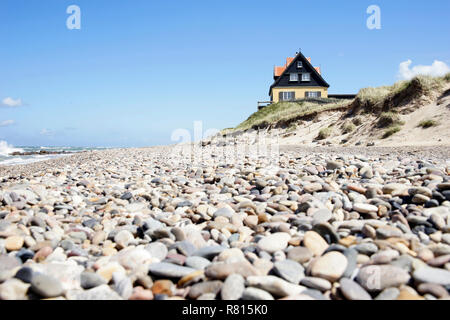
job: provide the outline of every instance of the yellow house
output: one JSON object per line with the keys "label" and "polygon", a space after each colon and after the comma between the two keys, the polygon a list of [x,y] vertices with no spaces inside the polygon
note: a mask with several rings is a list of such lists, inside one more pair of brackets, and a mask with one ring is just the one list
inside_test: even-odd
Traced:
{"label": "yellow house", "polygon": [[274,69],[274,82],[270,88],[269,94],[271,98],[271,102],[274,103],[281,101],[290,101],[308,98],[328,98],[328,92],[329,84],[322,78],[320,67],[313,67],[311,63],[311,58],[307,58],[300,52],[293,58],[287,58],[284,66],[276,66]]}

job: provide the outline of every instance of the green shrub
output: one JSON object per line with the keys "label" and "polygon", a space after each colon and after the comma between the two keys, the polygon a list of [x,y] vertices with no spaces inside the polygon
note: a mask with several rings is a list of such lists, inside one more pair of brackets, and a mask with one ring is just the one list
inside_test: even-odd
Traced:
{"label": "green shrub", "polygon": [[382,128],[388,127],[396,125],[403,124],[403,123],[400,119],[399,115],[395,113],[391,112],[385,112],[381,114],[378,121],[378,126]]}
{"label": "green shrub", "polygon": [[438,122],[434,120],[430,119],[426,120],[424,120],[419,123],[418,127],[423,127],[421,128],[426,129],[431,127],[439,125],[438,124]]}
{"label": "green shrub", "polygon": [[401,131],[401,127],[399,126],[394,126],[386,130],[382,137],[384,139],[385,139],[400,131]]}
{"label": "green shrub", "polygon": [[326,139],[327,138],[331,135],[333,130],[332,127],[328,127],[326,128],[322,128],[319,132],[317,139],[320,140]]}
{"label": "green shrub", "polygon": [[362,120],[361,117],[355,117],[352,121],[352,123],[356,126],[358,126],[362,124]]}
{"label": "green shrub", "polygon": [[450,82],[450,73],[448,73],[444,76],[444,80],[448,82]]}
{"label": "green shrub", "polygon": [[344,124],[342,128],[343,133],[346,134],[354,131],[355,129],[356,131],[356,127],[353,123],[349,122],[348,122],[344,123]]}

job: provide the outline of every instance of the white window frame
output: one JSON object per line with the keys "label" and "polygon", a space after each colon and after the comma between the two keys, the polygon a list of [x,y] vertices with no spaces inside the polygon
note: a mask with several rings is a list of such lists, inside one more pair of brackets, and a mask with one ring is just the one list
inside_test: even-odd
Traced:
{"label": "white window frame", "polygon": [[303,68],[303,62],[301,61],[297,61],[297,67],[298,69]]}
{"label": "white window frame", "polygon": [[[302,73],[302,82],[306,82],[311,81],[311,74],[309,73]],[[307,78],[304,77],[308,76],[307,77]]]}
{"label": "white window frame", "polygon": [[[299,81],[299,77],[298,73],[290,73],[290,77],[289,81],[292,82],[297,82]],[[296,79],[293,79],[293,75],[294,77]]]}
{"label": "white window frame", "polygon": [[317,98],[321,97],[320,91],[307,91],[306,94],[306,98]]}
{"label": "white window frame", "polygon": [[294,92],[292,91],[283,91],[282,94],[282,101],[289,101],[293,100],[292,97],[293,99]]}

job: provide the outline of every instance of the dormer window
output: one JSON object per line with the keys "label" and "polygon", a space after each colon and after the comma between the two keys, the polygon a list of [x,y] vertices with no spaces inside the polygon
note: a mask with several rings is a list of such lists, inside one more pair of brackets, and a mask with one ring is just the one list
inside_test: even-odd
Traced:
{"label": "dormer window", "polygon": [[302,61],[298,61],[297,64],[297,68],[300,68],[298,69],[303,68],[303,64]]}
{"label": "dormer window", "polygon": [[311,80],[310,73],[303,73],[302,76],[302,81],[306,82]]}
{"label": "dormer window", "polygon": [[297,73],[290,73],[290,82],[298,82],[299,78]]}

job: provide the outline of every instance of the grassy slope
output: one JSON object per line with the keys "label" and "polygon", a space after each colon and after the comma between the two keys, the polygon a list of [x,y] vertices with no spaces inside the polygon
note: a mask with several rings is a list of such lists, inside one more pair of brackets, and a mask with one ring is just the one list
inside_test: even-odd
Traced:
{"label": "grassy slope", "polygon": [[352,108],[359,109],[359,111],[379,114],[387,109],[391,109],[392,105],[407,98],[413,94],[427,95],[436,90],[440,90],[446,83],[450,82],[450,73],[445,76],[436,78],[425,76],[420,76],[408,81],[400,81],[391,86],[384,86],[376,88],[365,88],[360,90],[355,100],[350,104],[348,100],[328,99],[326,104],[322,104],[311,102],[284,102],[276,103],[261,109],[254,113],[246,120],[234,128],[225,129],[222,133],[226,133],[238,131],[244,131],[253,128],[263,128],[273,126],[287,125],[300,119],[326,111],[343,110]]}
{"label": "grassy slope", "polygon": [[294,120],[314,114],[326,111],[341,109],[348,106],[349,104],[348,100],[328,99],[327,103],[323,104],[305,101],[303,102],[284,102],[276,103],[261,109],[254,113],[246,120],[237,126],[234,130],[245,130],[258,127],[266,127],[270,125],[275,125],[283,123],[288,124],[290,120],[295,121]]}

